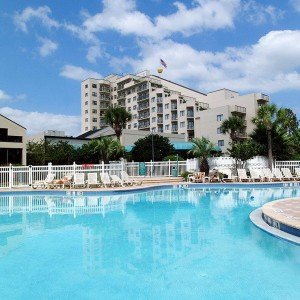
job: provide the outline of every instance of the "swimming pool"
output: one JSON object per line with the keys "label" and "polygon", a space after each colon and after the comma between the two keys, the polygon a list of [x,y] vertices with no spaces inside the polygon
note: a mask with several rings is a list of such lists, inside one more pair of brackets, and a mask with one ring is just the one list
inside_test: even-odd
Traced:
{"label": "swimming pool", "polygon": [[65,193],[0,193],[0,299],[188,299],[254,299],[300,299],[300,247],[267,234],[254,226],[249,219],[249,212],[271,200],[300,196],[300,188],[200,188],[165,188],[135,192],[104,194],[91,193],[86,195],[72,196]]}

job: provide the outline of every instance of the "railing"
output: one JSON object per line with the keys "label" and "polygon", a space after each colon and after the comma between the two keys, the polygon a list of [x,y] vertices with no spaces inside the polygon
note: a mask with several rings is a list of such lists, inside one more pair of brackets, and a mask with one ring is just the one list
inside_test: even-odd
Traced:
{"label": "railing", "polygon": [[275,160],[274,165],[275,168],[289,168],[291,172],[295,174],[296,172],[295,173],[295,168],[300,168],[300,161],[279,161]]}
{"label": "railing", "polygon": [[178,177],[183,172],[187,170],[192,171],[198,169],[198,161],[194,159],[183,161],[178,161],[178,166],[176,161],[156,162],[144,162],[144,173],[142,174],[140,169],[142,164],[138,162],[119,162],[107,164],[87,164],[79,165],[75,164],[69,165],[53,165],[50,163],[46,166],[18,166],[0,167],[0,188],[9,188],[28,187],[37,181],[42,181],[46,178],[48,174],[54,174],[56,179],[60,179],[67,175],[73,175],[77,173],[96,173],[99,175],[105,172],[109,173],[111,175],[115,174],[116,175],[121,176],[121,171],[126,171],[131,176],[172,176],[172,170],[174,167],[178,168]]}
{"label": "railing", "polygon": [[234,105],[233,107],[232,105],[231,111],[237,113],[246,114],[246,107],[238,106],[239,105]]}

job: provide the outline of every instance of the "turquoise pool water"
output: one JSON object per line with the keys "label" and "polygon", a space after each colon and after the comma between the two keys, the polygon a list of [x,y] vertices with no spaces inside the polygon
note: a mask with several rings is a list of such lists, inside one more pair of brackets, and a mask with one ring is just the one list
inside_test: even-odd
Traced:
{"label": "turquoise pool water", "polygon": [[248,216],[251,211],[268,201],[283,198],[300,196],[300,189],[287,188],[233,189],[165,189],[143,192],[98,196],[94,193],[89,196],[63,196],[59,194],[0,194],[0,299],[264,299],[300,299],[300,247],[269,235],[254,226]]}

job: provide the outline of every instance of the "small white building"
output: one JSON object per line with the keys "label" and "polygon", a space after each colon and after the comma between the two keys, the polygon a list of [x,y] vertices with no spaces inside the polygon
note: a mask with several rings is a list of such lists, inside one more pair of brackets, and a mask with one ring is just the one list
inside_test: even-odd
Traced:
{"label": "small white building", "polygon": [[0,114],[0,165],[7,165],[11,164],[18,165],[26,165],[26,143],[25,139],[26,133],[26,128],[20,125],[4,116]]}

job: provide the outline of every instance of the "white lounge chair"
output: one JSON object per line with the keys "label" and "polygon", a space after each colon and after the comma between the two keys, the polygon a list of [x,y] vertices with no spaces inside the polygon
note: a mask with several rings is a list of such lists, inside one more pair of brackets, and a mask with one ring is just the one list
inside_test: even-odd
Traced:
{"label": "white lounge chair", "polygon": [[130,177],[127,172],[123,171],[121,171],[121,177],[124,183],[126,182],[127,184],[134,185],[134,184],[137,185],[141,185],[142,183],[142,181],[139,181],[134,178],[135,177]]}
{"label": "white lounge chair", "polygon": [[244,181],[248,182],[253,181],[251,177],[247,176],[247,174],[245,169],[237,169],[238,177],[239,181],[242,182],[246,182]]}
{"label": "white lounge chair", "polygon": [[296,167],[295,170],[296,177],[297,175],[299,179],[300,177],[300,168]]}
{"label": "white lounge chair", "polygon": [[98,178],[97,173],[88,173],[87,176],[87,187],[89,188],[93,186],[97,187],[101,185],[101,184],[98,180]]}
{"label": "white lounge chair", "polygon": [[32,188],[35,189],[39,187],[42,188],[48,188],[49,184],[51,184],[53,181],[55,177],[55,174],[48,174],[44,180],[36,181],[32,184]]}
{"label": "white lounge chair", "polygon": [[101,173],[100,178],[101,176],[101,183],[105,186],[103,187],[111,186],[114,184],[112,183],[108,173]]}
{"label": "white lounge chair", "polygon": [[124,186],[124,184],[120,177],[116,175],[110,175],[112,184],[116,186]]}
{"label": "white lounge chair", "polygon": [[284,178],[288,178],[290,180],[299,180],[299,177],[297,176],[293,176],[289,168],[281,168],[282,173],[284,177]]}
{"label": "white lounge chair", "polygon": [[273,174],[271,170],[269,169],[271,168],[263,168],[262,171],[266,180],[269,181],[274,181],[278,180]]}
{"label": "white lounge chair", "polygon": [[232,170],[231,169],[227,169],[228,168],[224,169],[220,169],[219,172],[223,174],[227,175],[227,177],[222,179],[223,182],[232,182],[237,181],[237,176],[233,176],[232,174]]}
{"label": "white lounge chair", "polygon": [[251,178],[253,181],[257,181],[262,182],[263,180],[263,178],[261,176],[260,171],[257,170],[259,169],[250,169],[250,174]]}
{"label": "white lounge chair", "polygon": [[76,187],[85,187],[85,174],[83,173],[76,173],[74,176],[74,180],[73,185],[74,189]]}
{"label": "white lounge chair", "polygon": [[290,179],[286,178],[285,178],[279,168],[274,168],[273,171],[273,173],[277,179],[281,181],[286,181]]}

